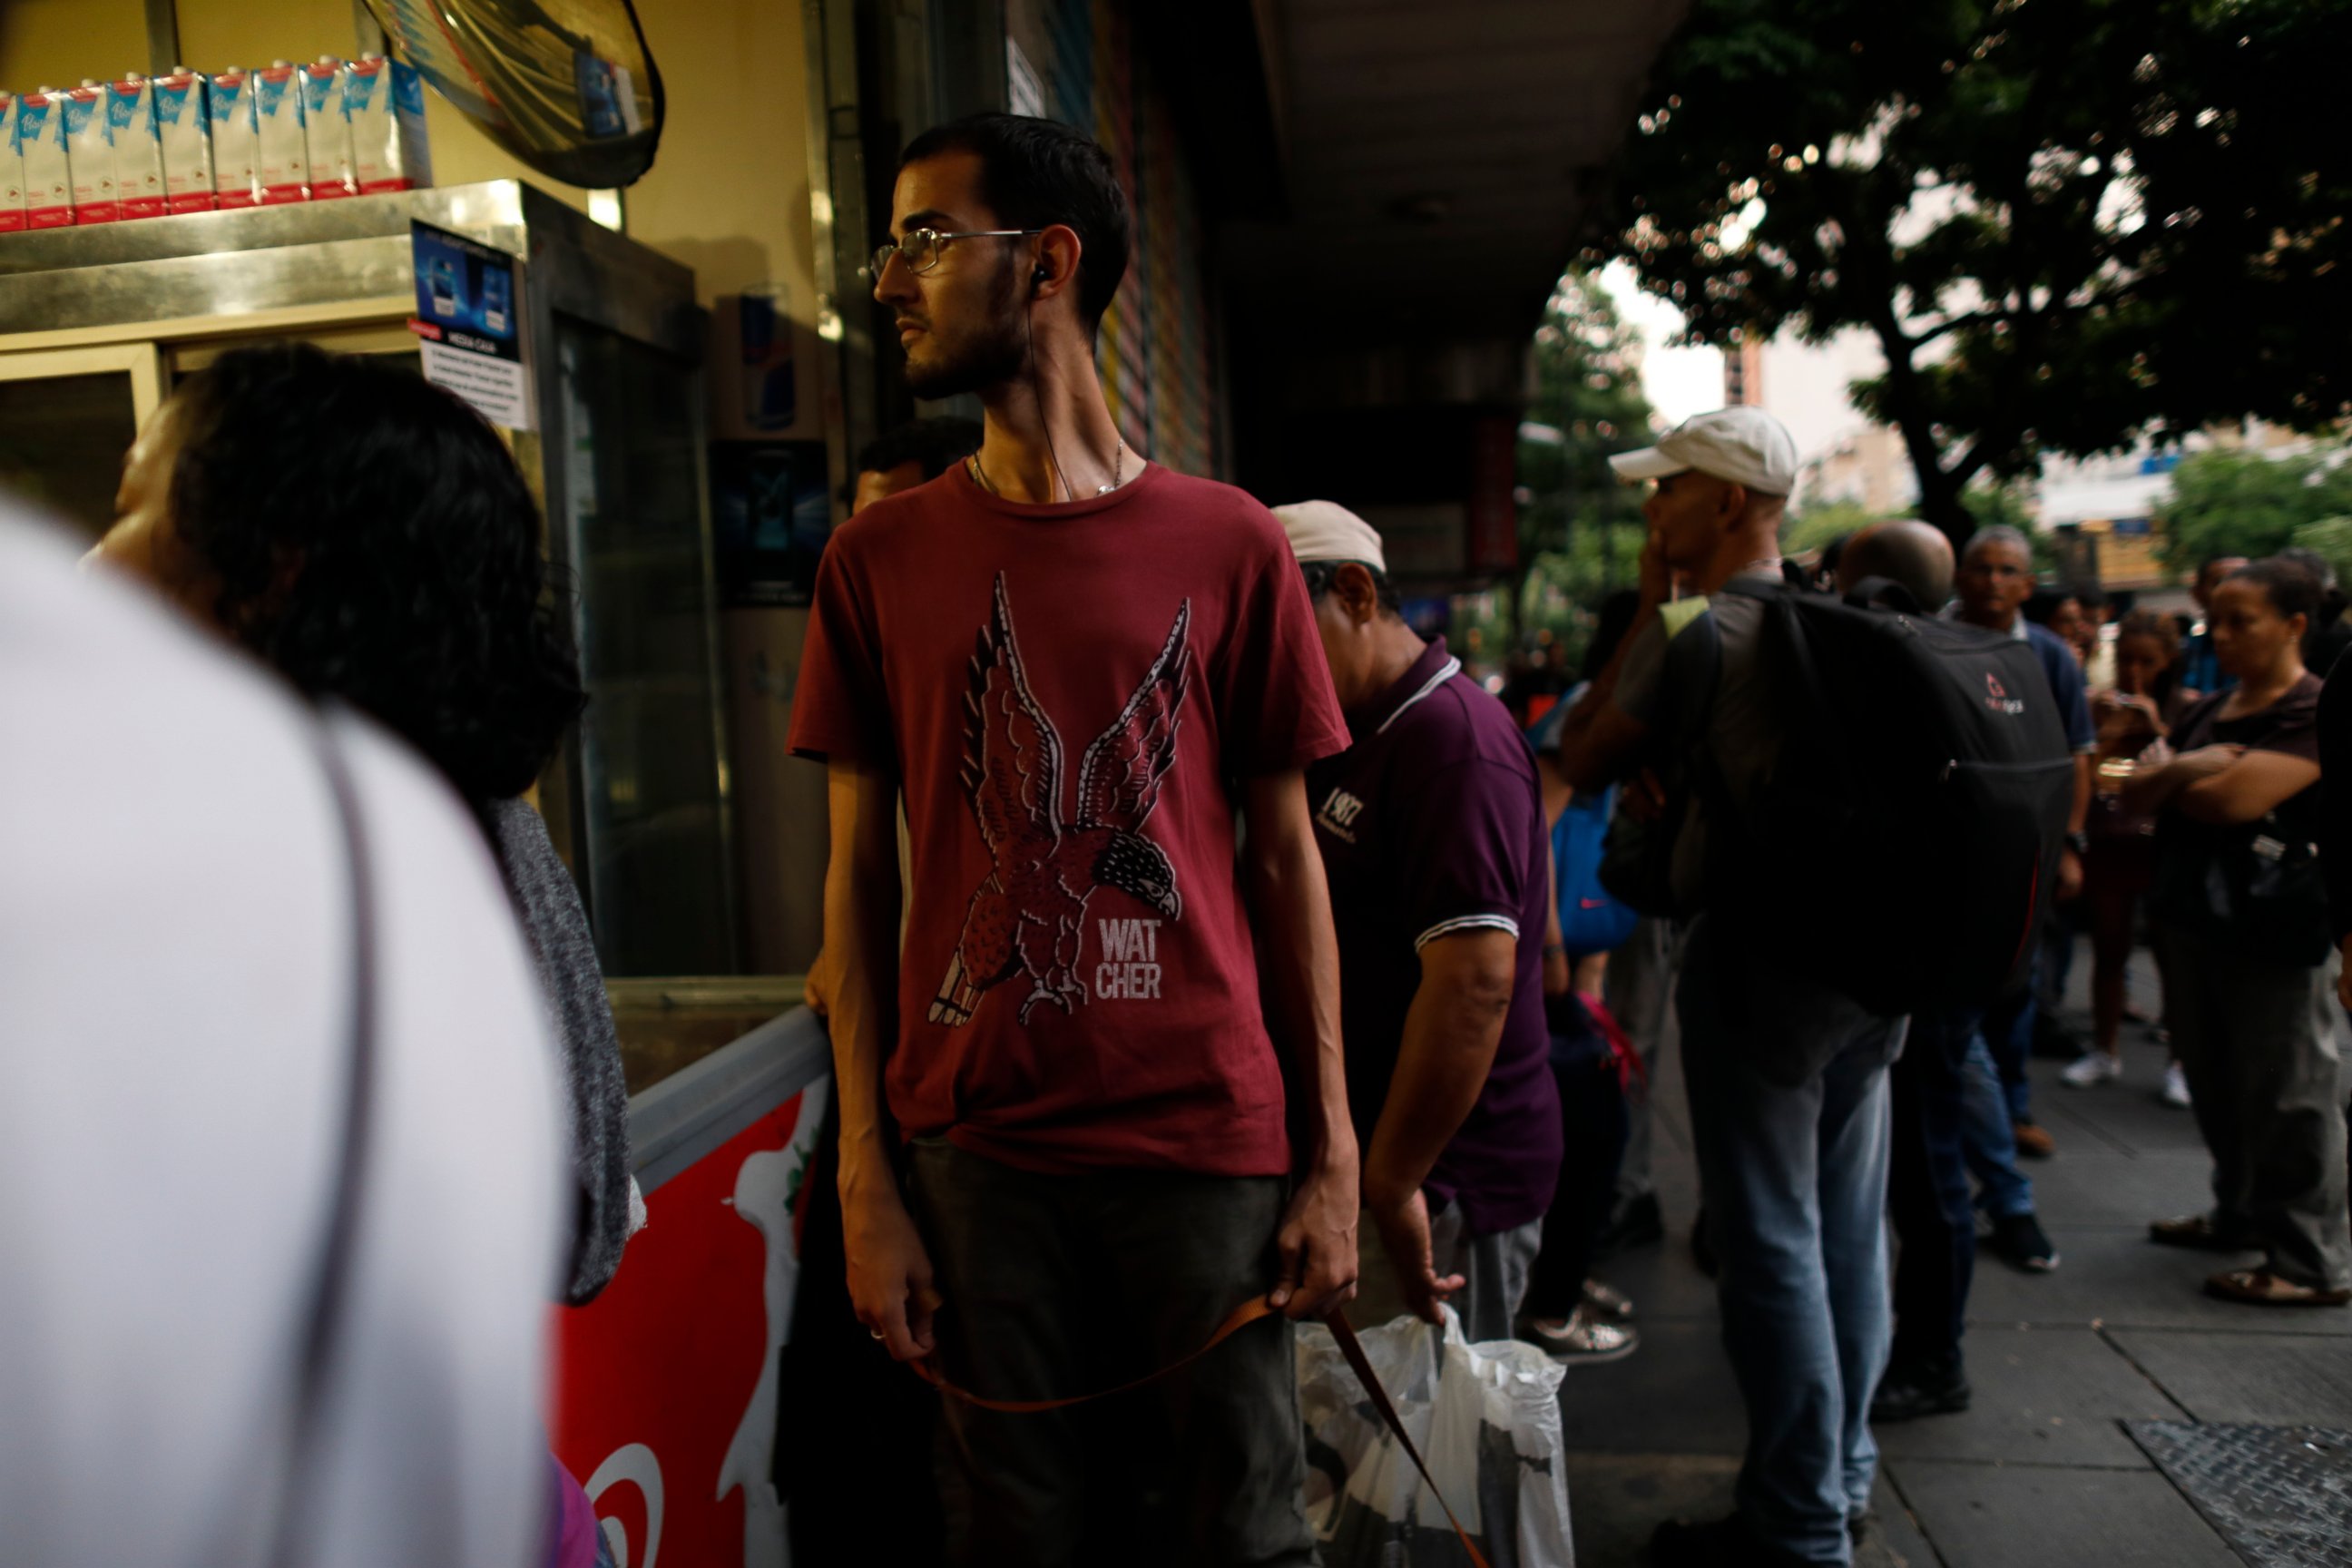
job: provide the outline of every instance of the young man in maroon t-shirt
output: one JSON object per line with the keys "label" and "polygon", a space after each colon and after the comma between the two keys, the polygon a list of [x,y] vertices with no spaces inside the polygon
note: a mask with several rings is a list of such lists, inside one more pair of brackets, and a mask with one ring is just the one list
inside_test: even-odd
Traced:
{"label": "young man in maroon t-shirt", "polygon": [[[947,1378],[984,1397],[1042,1401],[1087,1394],[1150,1373],[1199,1348],[1236,1306],[1261,1295],[1293,1319],[1319,1315],[1353,1294],[1357,1174],[1339,1047],[1336,939],[1302,783],[1306,764],[1347,744],[1305,593],[1278,523],[1242,492],[1161,469],[1125,446],[1094,375],[1093,335],[1126,268],[1128,209],[1108,156],[1066,126],[991,113],[927,132],[903,158],[874,292],[893,312],[917,395],[977,393],[987,413],[982,450],[939,479],[874,505],[835,533],[822,563],[791,732],[793,749],[827,761],[832,828],[825,939],[842,1121],[840,1173],[851,1296],[860,1317],[900,1360],[936,1355]],[[949,1400],[950,1535],[959,1563],[1309,1563],[1288,1324],[1255,1322],[1142,1394],[1054,1414],[998,1415]],[[901,947],[896,806],[904,796],[913,889]]]}

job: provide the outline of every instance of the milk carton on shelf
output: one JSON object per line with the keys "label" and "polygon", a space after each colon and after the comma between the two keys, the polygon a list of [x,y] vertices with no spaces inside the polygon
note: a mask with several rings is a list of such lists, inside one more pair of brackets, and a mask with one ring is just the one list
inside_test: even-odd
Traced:
{"label": "milk carton on shelf", "polygon": [[86,79],[81,86],[60,94],[67,154],[73,195],[74,223],[85,226],[115,222],[119,217],[114,148],[109,123],[106,86]]}
{"label": "milk carton on shelf", "polygon": [[344,102],[353,151],[353,175],[358,191],[364,194],[426,187],[432,181],[421,77],[412,67],[372,53],[344,67]]}
{"label": "milk carton on shelf", "polygon": [[125,220],[163,216],[166,210],[162,150],[156,125],[154,89],[151,79],[133,74],[108,83],[106,90],[110,132],[114,147],[119,214]]}
{"label": "milk carton on shelf", "polygon": [[301,70],[282,59],[252,75],[255,112],[257,127],[256,168],[262,205],[278,205],[307,200],[308,153],[302,117]]}
{"label": "milk carton on shelf", "polygon": [[63,93],[44,87],[34,93],[21,95],[16,102],[16,145],[21,155],[25,184],[26,228],[68,227],[74,222],[73,194],[65,136]]}
{"label": "milk carton on shelf", "polygon": [[345,77],[341,61],[323,55],[316,61],[300,68],[300,82],[310,194],[312,200],[331,199],[357,194],[352,173],[352,138],[345,110]]}
{"label": "milk carton on shelf", "polygon": [[233,67],[208,78],[205,89],[217,206],[225,209],[252,207],[259,205],[258,163],[258,133],[253,73]]}
{"label": "milk carton on shelf", "polygon": [[214,165],[205,78],[181,67],[152,82],[153,110],[164,184],[166,212],[173,214],[212,210],[215,205]]}
{"label": "milk carton on shelf", "polygon": [[0,90],[0,233],[21,231],[26,223],[24,182],[24,161],[17,145],[17,96]]}

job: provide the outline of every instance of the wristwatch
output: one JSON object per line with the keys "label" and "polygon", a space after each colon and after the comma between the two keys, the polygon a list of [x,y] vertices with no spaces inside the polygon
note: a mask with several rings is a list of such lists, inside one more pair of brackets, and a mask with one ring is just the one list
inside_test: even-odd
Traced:
{"label": "wristwatch", "polygon": [[2067,833],[2065,846],[2079,857],[2086,855],[2090,845],[2087,834],[2080,831]]}

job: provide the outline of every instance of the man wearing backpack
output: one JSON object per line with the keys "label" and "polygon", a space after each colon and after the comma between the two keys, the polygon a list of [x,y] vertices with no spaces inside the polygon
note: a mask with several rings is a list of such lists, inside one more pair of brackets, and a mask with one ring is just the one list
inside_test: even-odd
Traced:
{"label": "man wearing backpack", "polygon": [[[1753,953],[1744,928],[1727,929],[1707,909],[1702,869],[1711,814],[1701,792],[1674,838],[1672,879],[1679,900],[1698,910],[1684,941],[1678,997],[1693,1130],[1713,1228],[1725,1341],[1742,1390],[1750,1436],[1732,1517],[1703,1524],[1661,1524],[1650,1560],[1664,1568],[1685,1564],[1850,1563],[1852,1523],[1867,1509],[1877,1458],[1867,1423],[1871,1395],[1885,1358],[1890,1325],[1884,1215],[1889,1143],[1886,1067],[1900,1048],[1906,1025]],[[1642,604],[1633,633],[1564,724],[1560,761],[1573,788],[1591,791],[1678,758],[1714,773],[1725,805],[1738,810],[1764,784],[1784,742],[1759,654],[1767,602],[1725,589],[1741,578],[1780,583],[1779,528],[1798,466],[1794,444],[1780,424],[1760,409],[1738,406],[1693,417],[1651,448],[1611,458],[1622,479],[1654,480],[1641,568]],[[1719,658],[1704,672],[1669,654],[1703,620],[1719,638]],[[1675,601],[1670,585],[1678,575],[1708,598]]]}
{"label": "man wearing backpack", "polygon": [[1350,742],[1346,751],[1309,764],[1306,783],[1338,932],[1349,1098],[1363,1157],[1360,1319],[1377,1323],[1409,1310],[1433,1322],[1450,1300],[1472,1342],[1508,1338],[1534,1264],[1561,1161],[1562,1123],[1549,1058],[1542,968],[1550,907],[1549,839],[1533,759],[1505,707],[1465,676],[1442,640],[1426,642],[1402,618],[1378,533],[1356,514],[1325,500],[1276,509],[1304,574]]}

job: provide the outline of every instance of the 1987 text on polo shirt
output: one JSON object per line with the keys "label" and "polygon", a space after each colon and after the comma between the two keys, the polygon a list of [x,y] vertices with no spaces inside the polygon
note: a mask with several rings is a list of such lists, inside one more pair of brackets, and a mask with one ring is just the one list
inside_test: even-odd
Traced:
{"label": "1987 text on polo shirt", "polygon": [[[1181,919],[1181,897],[1167,854],[1141,832],[1175,757],[1181,710],[1189,688],[1189,598],[1181,605],[1162,649],[1119,714],[1087,750],[1078,773],[1076,815],[1062,820],[1063,760],[1058,732],[1030,689],[1016,642],[1004,578],[995,576],[991,619],[979,632],[966,700],[966,746],[961,779],[992,858],[992,870],[975,892],[929,1017],[951,1027],[969,1023],[985,991],[1024,972],[1032,984],[1017,1016],[1022,1023],[1041,1000],[1070,1012],[1088,993],[1078,977],[1087,904],[1100,886],[1123,891],[1171,921]],[[1105,921],[1097,993],[1108,999],[1158,999],[1157,921]]]}

